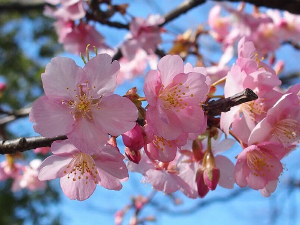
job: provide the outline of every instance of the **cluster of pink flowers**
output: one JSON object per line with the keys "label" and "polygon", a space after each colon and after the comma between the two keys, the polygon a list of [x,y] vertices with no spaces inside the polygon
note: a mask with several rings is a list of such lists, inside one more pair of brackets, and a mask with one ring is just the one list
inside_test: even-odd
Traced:
{"label": "cluster of pink flowers", "polygon": [[41,160],[39,159],[35,159],[31,161],[28,165],[24,165],[13,161],[13,158],[9,155],[6,160],[0,163],[0,181],[4,181],[10,178],[14,179],[12,186],[12,191],[17,191],[25,188],[31,191],[37,190],[39,189],[43,189],[46,187],[46,183],[44,181],[40,181],[38,178],[38,173],[39,173],[38,169],[41,164]]}
{"label": "cluster of pink flowers", "polygon": [[85,17],[86,13],[86,6],[84,0],[45,0],[45,2],[53,5],[56,7],[54,8],[46,5],[44,13],[45,15],[56,19],[54,26],[58,35],[58,42],[63,44],[65,50],[71,53],[75,54],[79,54],[85,52],[87,46],[89,43],[91,50],[94,45],[97,48],[106,48],[103,36],[91,25],[80,20]]}
{"label": "cluster of pink flowers", "polygon": [[[211,87],[211,78],[204,67],[194,67],[188,63],[184,65],[183,60],[177,55],[167,55],[159,61],[156,70],[151,70],[146,74],[144,88],[145,97],[138,96],[135,88],[131,90],[123,97],[113,94],[117,81],[117,74],[120,68],[119,63],[106,54],[97,55],[86,63],[84,68],[79,67],[70,59],[59,57],[53,59],[47,66],[42,78],[45,95],[34,103],[30,115],[35,131],[46,137],[66,134],[69,140],[53,142],[51,149],[53,155],[49,157],[41,164],[38,176],[41,181],[60,178],[63,192],[71,199],[86,200],[94,191],[97,184],[108,189],[121,190],[121,182],[128,180],[128,169],[133,172],[140,172],[143,176],[143,181],[151,184],[155,189],[168,194],[179,190],[191,198],[203,197],[211,190],[216,190],[218,183],[221,187],[232,189],[235,182],[241,187],[249,186],[254,189],[260,190],[263,196],[268,196],[275,191],[279,177],[284,170],[280,160],[295,148],[300,139],[299,97],[300,85],[296,85],[284,92],[277,89],[281,82],[272,68],[261,61],[253,43],[242,38],[238,45],[238,58],[227,74],[224,88],[225,98],[249,88],[259,96],[257,100],[232,107],[230,111],[220,115],[220,130],[216,127],[207,127],[207,116],[202,107],[213,94],[216,89]],[[228,135],[230,134],[241,143],[243,150],[237,157],[236,166],[224,155],[219,154],[231,148],[235,141],[226,138],[221,141],[222,131]],[[121,134],[125,147],[124,152],[128,161],[127,168],[123,161],[124,157],[120,152],[114,138]],[[141,101],[147,100],[148,106],[143,109]]]}
{"label": "cluster of pink flowers", "polygon": [[[160,59],[156,67],[156,59],[154,55],[157,45],[161,43],[160,34],[164,31],[160,26],[165,21],[157,15],[146,18],[134,18],[130,24],[130,33],[120,48],[123,56],[119,61],[112,61],[111,55],[117,51],[105,48],[106,53],[97,55],[88,61],[83,68],[77,66],[73,60],[61,57],[52,58],[41,77],[45,94],[33,104],[29,117],[34,126],[35,131],[45,137],[66,135],[68,140],[54,142],[50,149],[53,154],[42,162],[35,162],[21,169],[15,164],[2,163],[0,167],[0,179],[14,178],[13,191],[26,187],[31,190],[44,187],[44,181],[59,178],[62,190],[70,199],[85,200],[92,195],[97,185],[113,190],[120,190],[123,182],[129,178],[128,171],[141,173],[143,182],[149,183],[157,190],[169,194],[179,190],[190,198],[204,197],[219,185],[225,188],[232,189],[235,183],[241,187],[247,186],[260,191],[263,196],[269,196],[275,191],[279,177],[283,171],[281,160],[295,148],[300,139],[300,85],[296,85],[285,91],[279,88],[281,82],[277,74],[282,68],[282,64],[278,64],[276,71],[269,65],[262,61],[265,54],[276,50],[284,40],[298,41],[299,32],[298,17],[286,13],[282,16],[276,11],[248,14],[242,8],[235,10],[224,4],[224,8],[236,18],[220,16],[221,6],[217,5],[211,10],[208,23],[211,27],[210,34],[218,41],[224,44],[226,50],[218,65],[206,68],[202,67],[194,67],[189,63],[185,64],[179,55],[167,55]],[[81,20],[78,24],[74,21],[85,17],[85,6],[83,0],[46,0],[51,4],[61,6],[54,11],[51,7],[46,9],[47,14],[57,19],[55,26],[59,34],[59,41],[72,53],[84,52],[87,44],[98,47],[104,47],[103,37],[91,26]],[[204,106],[210,99],[215,98],[216,86],[224,81],[224,98],[230,97],[248,88],[256,93],[259,99],[232,107],[230,111],[222,113],[220,118],[214,118],[217,122],[212,122],[212,116],[203,111]],[[146,75],[143,89],[145,96],[140,98],[135,87],[122,97],[114,93],[117,84],[144,72],[149,62],[151,69]],[[226,137],[232,135],[241,145],[242,151],[237,155],[236,165],[228,158],[221,154],[231,148],[235,141]],[[233,56],[233,45],[238,41],[237,62],[229,68],[225,65]],[[126,149],[119,149],[116,140],[120,134]],[[49,149],[36,149],[37,153],[47,154]],[[147,101],[147,107],[142,107],[142,101]],[[127,166],[122,160],[127,159]]]}
{"label": "cluster of pink flowers", "polygon": [[[222,43],[225,47],[230,46],[235,43],[243,37],[254,43],[259,53],[266,54],[274,51],[279,48],[284,41],[291,41],[298,43],[300,39],[300,17],[285,11],[282,16],[278,10],[268,10],[264,13],[256,10],[251,14],[244,11],[245,5],[244,3],[237,10],[225,4],[221,5],[216,5],[211,9],[208,22],[211,29],[210,33],[217,41]],[[226,16],[221,16],[222,8],[230,14]]]}

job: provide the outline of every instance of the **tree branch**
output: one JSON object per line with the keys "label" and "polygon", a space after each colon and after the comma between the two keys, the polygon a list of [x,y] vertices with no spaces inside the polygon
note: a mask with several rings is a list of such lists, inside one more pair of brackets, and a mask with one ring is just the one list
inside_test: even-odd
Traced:
{"label": "tree branch", "polygon": [[0,113],[3,113],[9,115],[1,118],[0,119],[0,126],[6,125],[6,124],[15,120],[19,118],[21,118],[27,116],[28,116],[29,113],[31,109],[31,107],[26,107],[28,108],[23,108],[19,110],[12,112],[8,112],[4,111],[1,109],[0,108]]}
{"label": "tree branch", "polygon": [[204,105],[203,106],[204,110],[208,116],[216,116],[221,114],[221,112],[227,112],[233,107],[241,104],[247,102],[257,99],[258,97],[251,89],[247,88],[242,92],[238,93],[233,96],[227,98],[221,99],[215,101],[215,100],[209,102]]}
{"label": "tree branch", "polygon": [[160,24],[160,26],[164,26],[166,24],[170,22],[176,18],[192,9],[201,4],[205,3],[206,0],[185,0],[184,2],[179,5],[179,6],[163,16],[165,20],[164,23]]}
{"label": "tree branch", "polygon": [[19,138],[12,140],[2,141],[0,144],[0,154],[12,154],[18,152],[22,152],[40,147],[50,147],[53,142],[57,140],[63,140],[67,139],[67,136],[63,135],[59,136],[57,136],[52,138],[38,137]]}
{"label": "tree branch", "polygon": [[[0,144],[0,154],[10,154],[18,152],[22,152],[40,147],[46,147],[51,146],[52,142],[59,140],[63,140],[67,139],[67,136],[64,135],[55,137],[52,138],[38,137],[20,138],[12,140],[3,140]],[[203,108],[209,116],[213,116],[218,115],[222,112],[226,112],[230,110],[231,107],[250,101],[254,100],[258,98],[256,94],[252,90],[247,88],[246,90],[231,97],[208,102]]]}
{"label": "tree branch", "polygon": [[0,3],[0,12],[15,11],[23,12],[27,12],[30,10],[38,10],[42,11],[43,10],[45,5],[46,5],[44,1],[37,0],[35,1],[23,1],[17,0],[19,1],[13,1],[2,3]]}

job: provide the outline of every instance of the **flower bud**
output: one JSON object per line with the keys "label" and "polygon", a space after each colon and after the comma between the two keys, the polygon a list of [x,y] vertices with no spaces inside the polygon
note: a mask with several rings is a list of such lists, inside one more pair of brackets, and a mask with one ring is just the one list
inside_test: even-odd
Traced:
{"label": "flower bud", "polygon": [[204,176],[203,178],[204,171],[203,169],[199,169],[197,172],[196,177],[196,182],[198,193],[198,195],[202,198],[206,196],[206,195],[209,191],[209,190],[204,181]]}
{"label": "flower bud", "polygon": [[125,154],[129,160],[137,164],[139,163],[141,159],[141,155],[140,150],[133,150],[127,147],[125,147]]}
{"label": "flower bud", "polygon": [[216,167],[211,167],[204,170],[203,177],[204,181],[207,186],[209,190],[215,190],[220,178],[220,170]]}
{"label": "flower bud", "polygon": [[122,138],[125,146],[129,148],[134,151],[138,151],[140,149],[144,146],[144,138],[143,131],[141,126],[137,124],[132,130],[125,132],[127,133],[122,134]]}

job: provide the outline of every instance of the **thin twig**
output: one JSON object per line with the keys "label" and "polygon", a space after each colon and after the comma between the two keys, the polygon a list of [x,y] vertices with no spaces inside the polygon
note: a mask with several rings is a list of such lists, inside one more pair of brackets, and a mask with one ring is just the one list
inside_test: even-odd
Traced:
{"label": "thin twig", "polygon": [[6,125],[6,124],[11,122],[19,118],[25,117],[28,116],[29,113],[31,109],[31,107],[26,107],[28,108],[23,108],[19,110],[11,112],[8,112],[1,110],[2,113],[8,114],[9,115],[1,118],[0,119],[0,126]]}
{"label": "thin twig", "polygon": [[199,5],[205,3],[206,0],[186,0],[173,10],[163,16],[165,20],[160,26],[163,26],[168,23],[175,19],[181,15],[185,13]]}

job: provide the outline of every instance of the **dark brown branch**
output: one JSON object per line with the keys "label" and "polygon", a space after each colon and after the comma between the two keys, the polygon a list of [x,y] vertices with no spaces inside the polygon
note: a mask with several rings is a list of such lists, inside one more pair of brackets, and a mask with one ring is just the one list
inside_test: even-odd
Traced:
{"label": "dark brown branch", "polygon": [[248,88],[243,91],[243,92],[236,94],[233,96],[227,98],[221,99],[214,101],[214,100],[207,103],[203,106],[204,110],[208,116],[216,116],[221,114],[221,112],[226,112],[230,111],[231,107],[233,107],[241,104],[247,102],[257,99],[259,97],[250,89]]}
{"label": "dark brown branch", "polygon": [[12,154],[18,152],[22,152],[33,149],[41,147],[50,147],[53,142],[57,140],[63,140],[67,139],[67,136],[63,135],[59,136],[57,136],[52,138],[38,137],[18,138],[18,139],[2,141],[0,144],[0,154]]}
{"label": "dark brown branch", "polygon": [[19,118],[25,117],[28,116],[29,113],[31,109],[31,107],[26,107],[28,108],[24,108],[13,112],[7,112],[0,109],[0,113],[8,114],[7,116],[0,118],[0,126],[6,125],[6,124],[15,120]]}
{"label": "dark brown branch", "polygon": [[176,8],[163,16],[165,19],[164,23],[160,24],[160,26],[163,26],[176,18],[190,10],[199,5],[205,3],[205,0],[187,0],[182,3]]}
{"label": "dark brown branch", "polygon": [[[34,149],[40,147],[44,147],[51,146],[52,142],[59,140],[63,140],[68,138],[64,135],[52,138],[38,137],[20,138],[12,140],[3,141],[0,144],[0,154],[10,154],[18,152],[22,152],[27,150]],[[211,101],[207,103],[203,107],[206,112],[209,116],[213,116],[220,115],[221,112],[225,112],[229,111],[231,107],[250,101],[254,100],[258,98],[256,94],[252,90],[247,88],[246,90],[231,97],[223,99],[220,99],[216,101]]]}
{"label": "dark brown branch", "polygon": [[[299,14],[300,14],[300,0],[245,0],[244,2],[250,3],[253,4],[258,7],[263,6],[269,8],[283,10],[289,11],[290,13]],[[242,2],[239,0],[229,0],[226,2]],[[221,0],[216,0],[215,1],[221,2],[225,2],[227,1]]]}
{"label": "dark brown branch", "polygon": [[44,1],[37,1],[29,2],[31,1],[26,2],[18,1],[9,1],[11,2],[0,3],[0,12],[15,11],[23,12],[27,12],[30,10],[38,10],[42,11],[43,10],[45,5]]}

